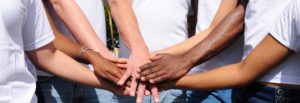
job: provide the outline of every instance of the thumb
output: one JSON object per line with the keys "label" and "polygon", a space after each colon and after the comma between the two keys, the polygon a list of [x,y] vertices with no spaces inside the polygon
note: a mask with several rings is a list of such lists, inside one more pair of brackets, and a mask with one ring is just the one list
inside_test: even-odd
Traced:
{"label": "thumb", "polygon": [[163,56],[163,54],[157,54],[155,55],[150,57],[151,62],[152,61],[155,61],[161,59]]}

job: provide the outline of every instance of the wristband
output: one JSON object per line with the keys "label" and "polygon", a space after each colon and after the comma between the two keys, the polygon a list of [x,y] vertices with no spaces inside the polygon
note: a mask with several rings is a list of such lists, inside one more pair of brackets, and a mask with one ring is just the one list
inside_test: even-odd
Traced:
{"label": "wristband", "polygon": [[88,50],[92,50],[86,47],[82,47],[80,51],[80,53],[79,57],[80,61],[84,61],[83,54]]}

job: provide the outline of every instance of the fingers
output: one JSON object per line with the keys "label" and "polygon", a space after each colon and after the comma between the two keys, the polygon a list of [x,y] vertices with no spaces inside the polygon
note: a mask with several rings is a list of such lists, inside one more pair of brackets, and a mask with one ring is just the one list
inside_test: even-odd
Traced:
{"label": "fingers", "polygon": [[[149,62],[151,63],[146,63],[148,64],[143,65],[139,68],[137,70],[138,73],[141,73],[152,68],[156,67],[158,64],[158,62]],[[149,72],[149,71],[148,70],[148,72]],[[147,73],[147,72],[146,71],[146,73]]]}
{"label": "fingers", "polygon": [[146,89],[145,91],[145,95],[148,96],[152,93],[150,91]]}
{"label": "fingers", "polygon": [[123,93],[124,96],[130,96],[130,88],[129,87],[125,87],[125,89]]}
{"label": "fingers", "polygon": [[155,103],[159,103],[160,99],[159,101],[159,93],[157,87],[153,86],[155,85],[150,85],[150,88],[153,95],[154,101]]}
{"label": "fingers", "polygon": [[163,75],[161,76],[160,76],[156,78],[151,79],[148,81],[152,84],[154,84],[162,82],[166,80],[167,80],[167,75]]}
{"label": "fingers", "polygon": [[121,78],[117,83],[118,85],[122,86],[131,75],[131,73],[127,71]]}
{"label": "fingers", "polygon": [[117,84],[119,80],[119,78],[115,76],[111,75],[107,75],[108,78],[105,78]]}
{"label": "fingers", "polygon": [[118,58],[117,62],[120,64],[127,64],[127,61],[129,61],[125,58]]}
{"label": "fingers", "polygon": [[161,59],[163,56],[163,54],[154,54],[156,55],[152,55],[150,58],[151,61],[155,61]]}
{"label": "fingers", "polygon": [[146,87],[146,86],[145,82],[140,82],[138,89],[137,96],[137,98],[136,102],[138,103],[142,103],[142,100],[145,93]]}
{"label": "fingers", "polygon": [[121,69],[127,69],[127,64],[117,64],[117,68],[118,67]]}
{"label": "fingers", "polygon": [[130,96],[135,96],[137,85],[137,80],[134,75],[131,79],[130,93]]}
{"label": "fingers", "polygon": [[107,60],[109,60],[111,62],[115,63],[119,60],[116,58],[107,58]]}
{"label": "fingers", "polygon": [[[143,81],[147,81],[158,78],[162,78],[164,75],[162,74],[166,74],[165,73],[161,71],[157,71],[153,73],[145,76],[142,76],[141,79]],[[151,81],[150,83],[152,83]]]}

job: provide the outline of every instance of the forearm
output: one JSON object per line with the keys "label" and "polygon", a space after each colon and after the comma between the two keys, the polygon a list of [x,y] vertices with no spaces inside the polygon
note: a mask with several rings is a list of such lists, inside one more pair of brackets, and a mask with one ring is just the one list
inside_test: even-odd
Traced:
{"label": "forearm", "polygon": [[147,47],[141,35],[141,33],[139,29],[136,17],[133,10],[131,6],[131,0],[108,0],[108,4],[109,4],[112,15],[116,23],[120,33],[123,39],[125,44],[131,52],[139,51],[140,52],[149,52]]}
{"label": "forearm", "polygon": [[166,53],[174,55],[183,54],[188,51],[192,48],[198,43],[202,41],[202,40],[208,36],[208,35],[212,30],[213,29],[209,28],[205,30],[186,40],[180,43],[167,48],[159,51],[155,53]]}
{"label": "forearm", "polygon": [[[198,43],[200,42],[209,35],[212,31],[232,10],[236,8],[237,4],[237,0],[222,0],[222,1],[219,7],[218,11],[217,11],[215,16],[208,28],[188,39],[180,43],[170,47],[161,51],[163,53],[177,54],[181,54],[188,51],[189,50]],[[200,14],[199,16],[201,16]],[[199,23],[201,23],[200,21]]]}
{"label": "forearm", "polygon": [[56,48],[61,51],[65,53],[71,57],[75,59],[78,59],[80,52],[80,50],[81,46],[75,43],[63,34],[57,30],[57,29],[51,17],[47,8],[45,8],[45,1],[43,1],[45,11],[47,15],[48,20],[52,30],[55,36],[55,40],[53,42]]}
{"label": "forearm", "polygon": [[54,42],[53,42],[56,48],[69,56],[77,60],[79,60],[80,51],[82,47],[81,45],[77,44],[64,35],[60,33],[55,33],[55,38]]}
{"label": "forearm", "polygon": [[70,81],[82,84],[100,88],[108,88],[105,85],[100,82],[101,79],[96,76],[93,72],[83,66],[63,53],[55,49],[54,45],[53,44],[49,44],[37,50],[33,51],[27,52],[28,57],[32,60],[34,64],[43,70],[62,78]]}
{"label": "forearm", "polygon": [[100,53],[104,56],[108,58],[112,58],[112,56],[104,44],[99,38],[96,33],[93,29],[87,18],[81,10],[74,0],[50,0],[50,1],[54,8],[56,12],[60,17],[66,25],[67,27],[75,38],[79,43]]}
{"label": "forearm", "polygon": [[241,86],[247,83],[248,82],[243,83],[240,81],[244,79],[243,78],[238,70],[238,69],[240,66],[240,64],[235,64],[231,65],[219,68],[217,70],[201,73],[190,75],[185,76],[177,81],[174,87],[177,88],[186,88],[198,90],[212,90],[229,88]]}
{"label": "forearm", "polygon": [[240,33],[243,31],[244,21],[245,10],[245,6],[239,6],[235,9],[221,21],[219,25],[217,25],[213,31],[204,39],[184,54],[189,58],[190,58],[191,63],[195,64],[200,64],[213,57],[224,49],[237,39],[239,37],[243,34]]}
{"label": "forearm", "polygon": [[181,78],[177,83],[176,81],[175,87],[180,88],[203,89],[207,90],[208,89],[220,89],[236,87],[246,85],[257,80],[278,65],[289,56],[292,52],[292,51],[282,45],[277,41],[269,35],[247,56],[247,58],[239,63],[221,67],[209,71],[188,76]]}

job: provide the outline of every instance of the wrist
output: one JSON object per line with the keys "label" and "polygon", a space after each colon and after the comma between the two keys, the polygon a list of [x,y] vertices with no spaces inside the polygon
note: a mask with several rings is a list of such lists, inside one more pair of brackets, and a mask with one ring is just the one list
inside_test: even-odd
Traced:
{"label": "wrist", "polygon": [[148,47],[145,45],[133,45],[135,46],[131,46],[129,49],[130,52],[134,54],[145,53],[151,54],[149,52],[149,51]]}
{"label": "wrist", "polygon": [[186,65],[189,67],[190,70],[191,68],[192,67],[197,64],[197,59],[194,58],[196,57],[190,54],[191,53],[187,53],[185,54],[181,54],[181,59],[182,57],[184,61],[183,61],[185,64]]}
{"label": "wrist", "polygon": [[96,56],[97,58],[100,54],[97,52],[90,49],[86,51],[83,55],[83,56],[82,60],[86,62],[86,63],[93,64],[92,62],[95,60],[93,60]]}

